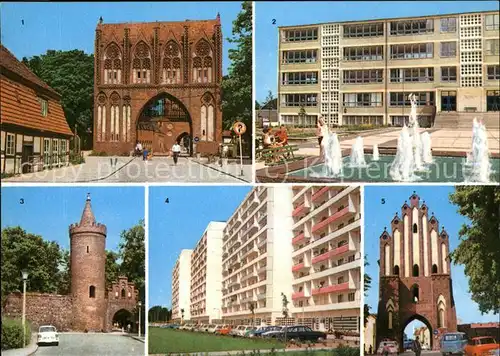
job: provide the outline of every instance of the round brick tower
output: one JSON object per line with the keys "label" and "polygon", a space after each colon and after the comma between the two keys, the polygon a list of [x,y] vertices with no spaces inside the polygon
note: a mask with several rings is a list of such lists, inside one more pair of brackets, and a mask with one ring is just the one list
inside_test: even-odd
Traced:
{"label": "round brick tower", "polygon": [[106,303],[105,294],[105,267],[106,255],[105,250],[106,230],[106,226],[96,222],[91,206],[90,194],[88,194],[82,216],[80,222],[75,224],[70,225],[69,230],[70,239],[71,243],[70,247],[71,269],[71,293],[73,300],[73,329],[80,331],[99,331],[105,328]]}

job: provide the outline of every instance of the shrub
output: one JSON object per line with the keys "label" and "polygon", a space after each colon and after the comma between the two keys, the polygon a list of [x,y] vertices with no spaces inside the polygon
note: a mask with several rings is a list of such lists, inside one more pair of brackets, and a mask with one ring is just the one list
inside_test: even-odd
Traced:
{"label": "shrub", "polygon": [[[1,349],[3,350],[14,349],[23,347],[23,329],[21,320],[18,319],[2,318],[2,336]],[[30,342],[31,338],[31,330],[29,322],[26,322],[26,337],[25,341],[27,346]]]}
{"label": "shrub", "polygon": [[85,163],[85,160],[83,156],[79,154],[72,154],[74,155],[70,155],[70,164],[75,165]]}
{"label": "shrub", "polygon": [[91,156],[107,156],[109,155],[105,152],[97,151],[93,151],[88,155]]}
{"label": "shrub", "polygon": [[337,356],[359,356],[360,350],[359,348],[355,348],[342,345],[341,345],[334,350],[334,355]]}

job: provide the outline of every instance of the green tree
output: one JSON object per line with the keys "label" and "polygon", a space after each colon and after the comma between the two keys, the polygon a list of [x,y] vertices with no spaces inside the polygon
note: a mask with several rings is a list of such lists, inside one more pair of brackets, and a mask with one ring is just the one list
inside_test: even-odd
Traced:
{"label": "green tree", "polygon": [[252,1],[244,1],[242,4],[242,9],[235,20],[233,21],[232,38],[228,38],[228,41],[236,45],[236,49],[229,49],[229,58],[231,62],[229,69],[229,74],[225,76],[222,81],[222,97],[223,125],[225,129],[230,129],[235,121],[241,121],[247,125],[247,131],[245,137],[250,138],[252,125],[252,23]]}
{"label": "green tree", "polygon": [[157,305],[149,309],[148,314],[148,318],[149,322],[166,322],[170,320],[171,320],[171,312],[168,308]]}
{"label": "green tree", "polygon": [[255,100],[255,110],[260,110],[262,106],[259,102],[260,101]]}
{"label": "green tree", "polygon": [[497,315],[500,311],[500,254],[499,231],[500,221],[499,217],[500,197],[500,188],[496,186],[456,186],[454,191],[450,196],[450,201],[458,207],[458,212],[468,219],[468,223],[463,224],[459,232],[460,242],[458,246],[451,254],[452,261],[456,264],[464,266],[464,271],[469,279],[469,288],[472,298],[478,305],[481,313],[495,312]]}
{"label": "green tree", "polygon": [[71,290],[71,281],[70,258],[70,254],[69,250],[63,249],[61,251],[62,257],[59,269],[59,277],[58,294],[66,295],[70,294]]}
{"label": "green tree", "polygon": [[268,92],[267,96],[265,100],[265,103],[268,104],[272,101],[274,100],[274,96],[271,90],[268,90]]}
{"label": "green tree", "polygon": [[119,246],[119,256],[121,260],[120,269],[120,274],[127,276],[129,281],[133,282],[139,291],[139,299],[144,305],[145,297],[145,249],[144,238],[145,234],[144,229],[144,222],[142,219],[138,224],[121,233],[121,240]]}
{"label": "green tree", "polygon": [[45,293],[57,293],[60,288],[60,283],[63,276],[60,269],[64,269],[64,253],[57,243],[43,240],[41,236],[28,233],[20,227],[8,227],[2,230],[1,253],[2,260],[1,269],[2,276],[1,281],[2,302],[9,293],[23,290],[23,283],[21,273],[25,269],[29,274],[27,285],[27,291]]}
{"label": "green tree", "polygon": [[[364,272],[364,294],[366,299],[368,292],[371,287],[371,282],[372,280],[368,273]],[[368,319],[369,314],[370,316],[370,307],[369,305],[365,303],[364,306],[364,326],[366,326]],[[365,255],[364,260],[364,264],[365,272],[369,264],[369,263],[366,255]]]}
{"label": "green tree", "polygon": [[78,127],[77,132],[82,139],[82,147],[86,148],[90,148],[92,141],[92,119],[94,72],[94,59],[93,54],[87,54],[80,50],[61,51],[49,50],[45,54],[28,58],[24,57],[21,61],[27,66],[39,77],[60,94],[62,106],[69,126],[74,131],[76,123]]}
{"label": "green tree", "polygon": [[113,251],[106,250],[106,261],[105,268],[106,284],[106,288],[112,284],[113,282],[117,281],[120,274],[120,265],[118,261],[120,257],[118,253]]}

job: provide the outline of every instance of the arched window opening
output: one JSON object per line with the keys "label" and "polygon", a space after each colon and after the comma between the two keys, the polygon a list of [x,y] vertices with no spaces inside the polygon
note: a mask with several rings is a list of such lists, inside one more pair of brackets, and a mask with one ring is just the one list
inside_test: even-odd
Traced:
{"label": "arched window opening", "polygon": [[122,63],[121,54],[118,46],[113,42],[107,49],[104,55],[104,84],[117,84],[121,83],[121,73]]}
{"label": "arched window opening", "polygon": [[397,265],[395,265],[393,269],[393,274],[399,276],[400,271],[399,270],[399,266]]}
{"label": "arched window opening", "polygon": [[89,298],[95,298],[95,286],[91,285],[89,288]]}
{"label": "arched window opening", "polygon": [[150,83],[150,79],[151,63],[152,61],[150,51],[148,45],[142,41],[138,43],[135,49],[134,56],[132,63],[133,71],[133,83]]}
{"label": "arched window opening", "polygon": [[440,309],[438,311],[438,321],[437,319],[438,324],[438,328],[443,328],[445,327],[444,318],[444,310],[442,306],[440,306]]}
{"label": "arched window opening", "polygon": [[418,231],[418,227],[416,223],[414,223],[413,226],[413,233],[417,233]]}
{"label": "arched window opening", "polygon": [[433,264],[432,267],[432,272],[430,273],[434,274],[437,274],[438,272],[438,268],[436,264]]}
{"label": "arched window opening", "polygon": [[181,83],[181,52],[178,44],[173,41],[169,41],[165,47],[163,63],[162,80],[163,84],[170,84]]}
{"label": "arched window opening", "polygon": [[419,267],[416,263],[413,267],[413,277],[418,277],[419,275]]}
{"label": "arched window opening", "polygon": [[419,299],[419,289],[418,285],[413,285],[411,290],[412,298],[412,302],[414,303],[418,303]]}
{"label": "arched window opening", "polygon": [[212,50],[208,42],[204,40],[200,40],[196,46],[193,61],[193,82],[198,83],[208,83],[212,82],[212,69],[213,65],[212,56]]}
{"label": "arched window opening", "polygon": [[121,292],[121,297],[124,298],[126,297],[126,293],[125,289],[122,289]]}
{"label": "arched window opening", "polygon": [[87,249],[87,253],[89,253],[89,246],[87,246],[86,251]]}
{"label": "arched window opening", "polygon": [[393,313],[394,312],[390,311],[388,313],[388,329],[392,330],[393,324]]}

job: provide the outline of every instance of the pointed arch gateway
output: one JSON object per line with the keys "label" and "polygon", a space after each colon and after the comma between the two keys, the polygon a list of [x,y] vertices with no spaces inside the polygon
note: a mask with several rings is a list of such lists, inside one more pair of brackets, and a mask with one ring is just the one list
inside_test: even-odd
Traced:
{"label": "pointed arch gateway", "polygon": [[[149,100],[140,111],[136,124],[137,139],[142,145],[150,150],[152,149],[154,154],[167,154],[175,141],[182,135],[183,140],[187,145],[186,150],[188,155],[192,155],[193,149],[193,133],[192,120],[188,110],[182,102],[174,96],[166,92],[162,92]],[[182,133],[188,133],[187,137]]]}

